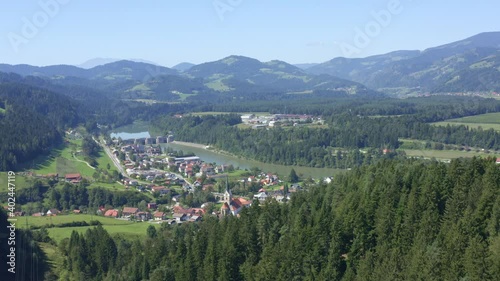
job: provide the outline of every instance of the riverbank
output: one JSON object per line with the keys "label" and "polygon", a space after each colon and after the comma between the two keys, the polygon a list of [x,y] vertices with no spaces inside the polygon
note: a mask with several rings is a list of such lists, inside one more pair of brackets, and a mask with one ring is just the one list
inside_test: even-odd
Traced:
{"label": "riverbank", "polygon": [[257,161],[234,155],[225,151],[218,150],[211,147],[207,149],[207,146],[201,144],[177,141],[166,144],[162,144],[162,146],[193,153],[199,157],[204,161],[208,163],[215,163],[218,165],[232,165],[237,169],[245,170],[245,169],[249,170],[254,167],[257,167],[263,171],[277,174],[281,176],[288,176],[291,170],[294,169],[300,176],[305,177],[322,178],[336,175],[345,171],[345,170],[326,168],[321,168],[298,166],[289,166],[277,164],[265,163]]}
{"label": "riverbank", "polygon": [[171,143],[189,147],[204,149],[207,149],[207,145],[200,144],[187,142],[178,141],[174,141]]}
{"label": "riverbank", "polygon": [[[170,143],[161,144],[162,147],[170,147],[177,151],[181,150],[185,152],[192,152],[204,161],[208,163],[215,163],[218,165],[232,165],[236,168],[240,168],[241,170],[250,169],[253,167],[257,167],[263,171],[277,174],[281,176],[288,176],[292,168],[301,176],[305,177],[322,178],[345,172],[345,170],[328,168],[321,168],[298,166],[289,166],[277,164],[265,163],[249,159],[209,146],[203,144],[179,141],[175,141]],[[116,132],[121,132],[127,134],[134,133],[155,135],[150,129],[147,123],[137,122],[130,125],[115,129]]]}

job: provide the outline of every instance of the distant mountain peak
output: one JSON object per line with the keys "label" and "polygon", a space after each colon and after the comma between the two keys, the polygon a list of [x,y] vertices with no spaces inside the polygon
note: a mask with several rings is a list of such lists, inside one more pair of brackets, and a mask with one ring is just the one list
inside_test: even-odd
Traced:
{"label": "distant mountain peak", "polygon": [[259,60],[252,58],[244,56],[235,55],[231,55],[220,60],[218,61],[229,66],[233,64],[238,62],[239,63],[250,62],[257,63],[261,63]]}
{"label": "distant mountain peak", "polygon": [[178,64],[170,68],[180,71],[181,72],[189,71],[187,70],[191,69],[194,65],[195,67],[195,64],[187,62],[183,62]]}
{"label": "distant mountain peak", "polygon": [[112,58],[94,58],[76,66],[85,69],[90,69],[95,67],[104,65],[120,61],[127,61],[143,63],[158,65],[157,63],[141,59],[128,59],[128,60]]}
{"label": "distant mountain peak", "polygon": [[109,58],[92,58],[94,59],[90,59],[83,63],[76,66],[78,67],[86,69],[90,69],[95,67],[98,66],[114,62],[119,61],[119,59]]}

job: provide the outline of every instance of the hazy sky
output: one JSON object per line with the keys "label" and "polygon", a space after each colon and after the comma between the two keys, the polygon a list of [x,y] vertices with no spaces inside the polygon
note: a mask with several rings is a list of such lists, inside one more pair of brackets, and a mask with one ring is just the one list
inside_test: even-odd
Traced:
{"label": "hazy sky", "polygon": [[147,1],[119,0],[35,0],[31,1],[0,1],[0,63],[44,65],[59,64],[78,64],[95,57],[151,60],[167,67],[185,61],[196,63],[216,60],[232,54],[254,57],[262,61],[277,59],[293,63],[323,62],[338,56],[361,57],[402,49],[422,49],[462,39],[486,31],[500,31],[498,16],[500,0],[441,0],[437,1],[423,0],[209,0],[151,0]]}

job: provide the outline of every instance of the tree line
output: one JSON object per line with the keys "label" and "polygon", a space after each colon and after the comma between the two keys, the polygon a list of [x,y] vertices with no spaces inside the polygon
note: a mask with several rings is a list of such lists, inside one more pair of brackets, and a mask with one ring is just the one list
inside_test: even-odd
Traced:
{"label": "tree line", "polygon": [[[360,167],[338,177],[329,185],[311,186],[308,191],[294,194],[287,205],[269,201],[262,205],[255,203],[241,212],[240,217],[226,217],[221,219],[211,216],[204,217],[203,222],[172,226],[162,225],[160,230],[147,238],[130,242],[119,238],[110,240],[105,232],[98,228],[83,236],[75,233],[63,244],[66,274],[76,279],[99,280],[406,280],[500,280],[500,169],[493,159],[456,159],[449,165],[433,161],[409,160],[384,160],[374,165]],[[98,234],[108,241],[107,246],[100,246],[92,236]],[[92,261],[107,259],[100,268]]]}

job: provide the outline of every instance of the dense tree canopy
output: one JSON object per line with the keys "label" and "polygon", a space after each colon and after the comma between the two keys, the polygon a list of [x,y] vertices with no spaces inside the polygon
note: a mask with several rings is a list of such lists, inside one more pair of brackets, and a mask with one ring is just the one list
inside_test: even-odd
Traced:
{"label": "dense tree canopy", "polygon": [[[110,249],[96,253],[90,233],[84,236],[73,234],[65,251],[66,266],[73,276],[85,276],[91,280],[326,280],[498,280],[500,276],[500,169],[493,159],[453,160],[449,165],[443,163],[415,160],[384,161],[372,166],[365,166],[338,177],[328,186],[322,185],[294,195],[288,204],[280,204],[270,201],[261,206],[256,203],[242,212],[240,217],[228,217],[221,219],[206,216],[203,222],[172,227],[165,226],[156,234],[145,240],[130,242],[119,239],[109,243]],[[107,263],[108,270],[94,267],[91,261],[97,259],[96,255],[110,257],[114,262]],[[73,265],[83,265],[86,256],[90,266],[82,269]],[[107,237],[103,230],[97,229],[94,233]],[[105,279],[99,279],[88,272],[96,272]]]}

